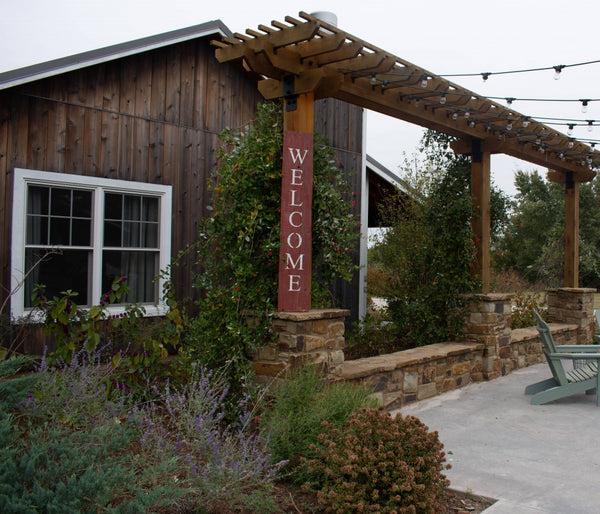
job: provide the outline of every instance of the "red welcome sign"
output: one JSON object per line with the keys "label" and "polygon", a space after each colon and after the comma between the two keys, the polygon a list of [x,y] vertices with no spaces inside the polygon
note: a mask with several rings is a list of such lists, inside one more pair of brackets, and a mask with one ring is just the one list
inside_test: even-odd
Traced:
{"label": "red welcome sign", "polygon": [[301,312],[310,310],[311,275],[312,264],[311,259],[312,193],[313,171],[313,133],[285,131],[283,143],[282,185],[281,200],[281,237],[278,292],[278,311]]}

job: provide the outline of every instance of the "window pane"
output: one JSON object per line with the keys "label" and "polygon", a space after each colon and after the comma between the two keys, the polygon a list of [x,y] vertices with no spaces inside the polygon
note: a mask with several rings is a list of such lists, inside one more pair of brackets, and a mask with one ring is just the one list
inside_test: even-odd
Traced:
{"label": "window pane", "polygon": [[30,214],[48,214],[48,209],[49,187],[35,186],[28,186],[27,213]]}
{"label": "window pane", "polygon": [[157,294],[154,279],[158,272],[158,252],[120,251],[103,251],[103,262],[102,291],[108,291],[116,277],[123,276],[127,276],[127,284],[130,291],[122,300],[123,303],[134,303],[138,302],[153,303],[157,301]]}
{"label": "window pane", "polygon": [[124,214],[123,219],[128,220],[140,220],[141,216],[141,198],[137,196],[126,195],[124,198]]}
{"label": "window pane", "polygon": [[91,213],[92,195],[91,191],[73,190],[73,203],[72,214],[74,217],[91,218]]}
{"label": "window pane", "polygon": [[142,239],[141,246],[144,248],[158,248],[158,223],[142,223]]}
{"label": "window pane", "polygon": [[72,219],[72,226],[71,245],[76,246],[90,246],[91,242],[91,220],[87,219]]}
{"label": "window pane", "polygon": [[61,216],[71,216],[71,189],[51,188],[51,214]]}
{"label": "window pane", "polygon": [[48,218],[44,216],[27,215],[26,244],[41,245],[48,245]]}
{"label": "window pane", "polygon": [[50,238],[49,245],[70,245],[70,218],[58,218],[52,217],[50,220]]}
{"label": "window pane", "polygon": [[122,199],[123,195],[119,194],[110,193],[106,193],[105,198],[105,219],[122,220]]}
{"label": "window pane", "polygon": [[153,198],[147,197],[143,199],[143,206],[142,221],[151,221],[158,222],[158,198]]}
{"label": "window pane", "polygon": [[28,276],[25,285],[25,307],[32,307],[31,298],[35,284],[44,284],[46,288],[46,295],[49,299],[63,291],[70,289],[79,293],[75,300],[78,305],[89,305],[88,263],[92,253],[88,250],[65,250],[60,254],[47,255],[40,263],[39,259],[46,254],[46,250],[26,249],[26,273],[37,263],[39,263]]}
{"label": "window pane", "polygon": [[122,223],[119,221],[104,221],[104,246],[109,247],[121,247],[121,241]]}
{"label": "window pane", "polygon": [[129,222],[125,221],[123,224],[123,247],[140,247],[140,223],[136,222]]}

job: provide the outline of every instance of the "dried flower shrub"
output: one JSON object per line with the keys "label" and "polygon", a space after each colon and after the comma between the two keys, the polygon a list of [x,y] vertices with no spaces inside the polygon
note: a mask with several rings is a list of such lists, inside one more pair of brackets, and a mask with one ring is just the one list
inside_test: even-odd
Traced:
{"label": "dried flower shrub", "polygon": [[328,512],[342,513],[350,512],[413,513],[437,513],[442,511],[444,489],[450,484],[441,470],[446,469],[443,448],[436,432],[429,432],[427,427],[417,418],[410,416],[403,417],[399,414],[395,417],[377,409],[362,409],[350,417],[349,421],[338,429],[329,423],[323,423],[324,432],[319,437],[319,445],[314,447],[318,458],[309,461],[309,469],[321,478],[308,486],[318,490],[318,502],[326,506]]}

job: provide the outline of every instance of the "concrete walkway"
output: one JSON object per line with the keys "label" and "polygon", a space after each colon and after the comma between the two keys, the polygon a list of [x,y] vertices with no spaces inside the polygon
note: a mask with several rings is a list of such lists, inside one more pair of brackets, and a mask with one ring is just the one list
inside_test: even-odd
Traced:
{"label": "concrete walkway", "polygon": [[595,395],[578,395],[541,406],[533,406],[523,392],[526,385],[550,377],[548,364],[538,364],[492,381],[479,383],[404,407],[398,412],[418,417],[432,430],[437,430],[452,468],[446,472],[453,488],[497,499],[497,503],[486,510],[486,514],[537,514],[541,513],[564,514],[600,514],[600,409],[595,406]]}

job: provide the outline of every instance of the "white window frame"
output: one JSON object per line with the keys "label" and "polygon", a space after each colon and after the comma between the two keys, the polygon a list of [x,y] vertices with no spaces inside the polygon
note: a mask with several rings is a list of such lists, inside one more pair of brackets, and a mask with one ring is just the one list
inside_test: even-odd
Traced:
{"label": "white window frame", "polygon": [[[28,185],[61,186],[93,191],[92,242],[91,297],[93,304],[98,304],[104,291],[101,290],[104,204],[104,192],[153,196],[159,198],[159,271],[166,269],[170,263],[171,253],[172,186],[121,180],[15,168],[14,174],[12,223],[11,278],[11,316],[16,321],[31,316],[33,309],[24,308],[25,258],[27,191]],[[157,281],[158,301],[154,303],[142,303],[147,316],[165,315],[168,311],[168,307],[161,298],[165,280],[159,276]],[[125,312],[126,305],[108,306],[109,315]]]}

